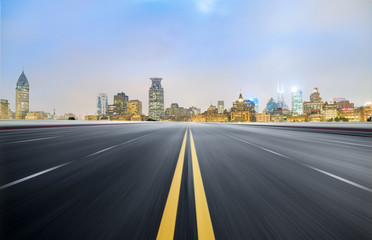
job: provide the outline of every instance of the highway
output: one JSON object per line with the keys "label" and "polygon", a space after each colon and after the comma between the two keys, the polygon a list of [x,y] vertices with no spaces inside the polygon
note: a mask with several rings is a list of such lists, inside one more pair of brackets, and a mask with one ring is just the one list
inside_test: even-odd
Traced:
{"label": "highway", "polygon": [[78,126],[50,126],[35,128],[3,128],[0,133],[0,239],[210,239],[372,239],[372,136],[370,132],[354,134],[349,131],[326,129],[322,130],[234,124],[180,123],[132,123],[131,124]]}

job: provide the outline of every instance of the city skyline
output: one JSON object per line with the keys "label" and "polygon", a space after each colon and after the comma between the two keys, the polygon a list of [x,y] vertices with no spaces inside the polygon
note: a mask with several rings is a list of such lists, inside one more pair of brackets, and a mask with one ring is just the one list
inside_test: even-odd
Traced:
{"label": "city skyline", "polygon": [[[103,92],[111,96],[121,91],[142,101],[144,114],[148,114],[147,79],[153,76],[160,76],[167,80],[162,84],[166,90],[165,107],[175,101],[183,106],[196,106],[206,110],[212,100],[216,106],[218,100],[224,100],[226,107],[235,101],[237,92],[241,89],[245,98],[258,97],[260,112],[270,97],[276,98],[275,86],[278,81],[284,83],[284,101],[290,105],[292,87],[297,87],[303,91],[303,96],[308,96],[314,87],[320,87],[323,99],[328,101],[334,98],[343,97],[360,106],[371,100],[371,22],[368,2],[341,1],[304,1],[300,3],[273,3],[213,1],[206,3],[202,1],[181,1],[177,3],[168,0],[150,1],[141,0],[128,3],[103,4],[92,0],[87,8],[85,4],[76,4],[73,9],[61,1],[42,3],[38,1],[8,1],[2,2],[2,28],[1,99],[8,99],[10,110],[15,111],[14,83],[18,77],[23,64],[32,89],[30,93],[30,111],[41,110],[52,112],[54,108],[59,116],[70,111],[82,115],[95,112],[95,98],[98,93]],[[62,18],[68,13],[71,19]]]}

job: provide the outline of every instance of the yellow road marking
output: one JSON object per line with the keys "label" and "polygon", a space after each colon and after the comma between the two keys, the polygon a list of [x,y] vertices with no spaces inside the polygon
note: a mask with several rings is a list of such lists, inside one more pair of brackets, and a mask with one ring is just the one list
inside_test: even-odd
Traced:
{"label": "yellow road marking", "polygon": [[192,159],[193,177],[194,187],[195,203],[197,223],[198,239],[203,240],[215,239],[212,225],[208,207],[207,201],[204,189],[200,170],[196,152],[193,138],[192,133],[190,128],[190,140]]}
{"label": "yellow road marking", "polygon": [[187,137],[187,129],[186,129],[178,160],[169,192],[162,218],[157,237],[158,240],[169,239],[169,240],[174,238],[174,234],[178,207],[180,191],[182,175],[184,162],[186,145]]}

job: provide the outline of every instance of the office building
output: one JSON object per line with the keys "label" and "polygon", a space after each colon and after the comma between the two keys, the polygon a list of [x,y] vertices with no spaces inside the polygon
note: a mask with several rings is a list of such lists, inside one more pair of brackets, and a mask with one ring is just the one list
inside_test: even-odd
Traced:
{"label": "office building", "polygon": [[115,96],[114,94],[114,103],[115,107],[114,114],[122,114],[127,113],[127,103],[129,100],[129,96],[128,96],[123,92],[119,93],[118,92]]}
{"label": "office building", "polygon": [[292,113],[297,113],[295,114],[302,115],[303,113],[303,104],[302,91],[298,89],[293,89],[292,92]]}
{"label": "office building", "polygon": [[278,108],[278,104],[275,102],[273,98],[270,98],[266,105],[265,111],[268,113],[272,114],[275,109]]}
{"label": "office building", "polygon": [[252,98],[251,98],[248,100],[252,103],[254,103],[254,109],[257,114],[259,111],[259,103],[258,98],[254,97]]}
{"label": "office building", "polygon": [[132,100],[128,102],[127,103],[127,113],[134,115],[142,115],[142,102],[138,100]]}
{"label": "office building", "polygon": [[107,114],[108,100],[107,94],[103,93],[101,93],[97,95],[97,114],[100,115],[105,115]]}
{"label": "office building", "polygon": [[224,113],[224,101],[223,100],[219,100],[218,103],[218,113]]}
{"label": "office building", "polygon": [[16,119],[25,119],[26,116],[29,111],[29,85],[28,80],[22,69],[22,72],[17,82],[16,87]]}
{"label": "office building", "polygon": [[164,90],[161,84],[162,78],[150,78],[152,82],[151,86],[149,90],[149,118],[155,120],[159,120],[163,118],[164,114]]}
{"label": "office building", "polygon": [[0,119],[9,119],[9,105],[8,100],[4,99],[0,99]]}
{"label": "office building", "polygon": [[331,103],[325,102],[323,106],[323,113],[322,111],[323,120],[328,121],[333,120],[338,117],[338,111],[336,103]]}

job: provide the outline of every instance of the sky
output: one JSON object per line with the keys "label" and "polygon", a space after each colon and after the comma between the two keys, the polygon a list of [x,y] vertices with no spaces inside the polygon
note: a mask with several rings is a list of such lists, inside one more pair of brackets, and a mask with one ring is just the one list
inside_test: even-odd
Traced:
{"label": "sky", "polygon": [[265,106],[270,97],[276,98],[277,82],[283,83],[286,103],[291,106],[290,94],[293,87],[303,90],[303,98],[307,101],[314,87],[318,87],[323,99],[328,101],[335,97],[345,97],[359,106],[371,100],[372,80],[372,13],[370,0],[168,0],[52,0],[1,0],[1,53],[0,98],[9,99],[11,111],[15,109],[15,86],[23,67],[30,84],[30,110],[52,112],[55,107],[57,115],[71,112],[80,115],[96,113],[96,97],[98,93],[107,93],[111,104],[116,93],[125,92],[130,98],[142,100],[144,113],[148,114],[148,92],[152,77],[162,77],[165,94],[165,108],[174,102],[184,107],[195,106],[206,110],[210,104],[217,105],[217,100],[225,100],[225,108],[230,108],[241,92],[244,98],[258,97],[260,112]]}

